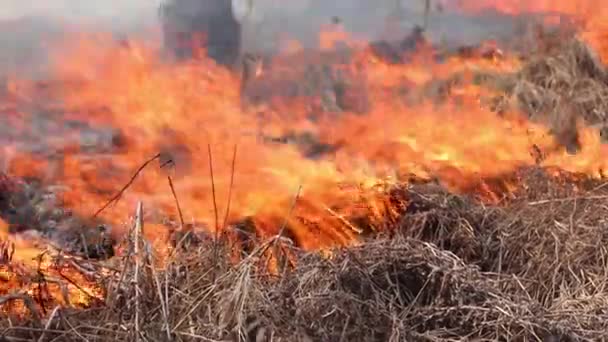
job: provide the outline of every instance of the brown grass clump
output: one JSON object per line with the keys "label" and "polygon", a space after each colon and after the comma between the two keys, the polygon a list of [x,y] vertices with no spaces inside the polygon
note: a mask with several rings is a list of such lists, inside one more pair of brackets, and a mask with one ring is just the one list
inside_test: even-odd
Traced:
{"label": "brown grass clump", "polygon": [[580,149],[577,132],[581,125],[597,127],[604,141],[608,135],[608,71],[595,52],[585,43],[570,33],[556,32],[539,36],[538,46],[533,53],[525,56],[523,67],[513,74],[499,74],[481,70],[476,70],[456,73],[444,79],[436,79],[417,89],[413,89],[408,95],[407,100],[414,103],[429,99],[439,103],[455,97],[451,93],[453,88],[463,84],[472,83],[491,88],[502,94],[488,101],[494,110],[500,114],[507,112],[515,112],[523,114],[530,120],[548,125],[560,143],[573,153]]}
{"label": "brown grass clump", "polygon": [[511,94],[516,97],[521,108],[533,118],[538,116],[549,115],[564,101],[571,102],[578,114],[592,124],[606,121],[606,100],[608,96],[608,73],[596,54],[588,45],[576,38],[572,38],[537,55],[532,57],[518,73]]}
{"label": "brown grass clump", "polygon": [[535,121],[549,124],[559,141],[570,150],[574,152],[580,148],[577,133],[577,125],[582,124],[591,125],[600,128],[602,132],[607,123],[608,103],[608,72],[594,51],[582,41],[576,38],[570,38],[550,45],[529,59],[522,69],[514,75],[506,76],[511,81],[506,83],[505,94],[499,102],[498,111],[515,109],[522,112]]}
{"label": "brown grass clump", "polygon": [[[138,259],[131,253],[119,259],[115,279],[107,285],[108,293],[105,304],[85,311],[60,310],[47,321],[36,324],[3,321],[2,336],[32,340],[59,340],[196,341],[261,341],[440,341],[457,340],[582,341],[601,340],[608,329],[608,264],[607,187],[599,183],[579,181],[568,187],[538,169],[521,173],[521,189],[514,200],[499,206],[487,206],[467,197],[453,195],[435,186],[406,186],[395,189],[392,196],[401,197],[407,204],[394,224],[392,237],[375,237],[359,245],[332,251],[329,257],[303,252],[279,243],[262,243],[236,265],[229,260],[234,251],[226,241],[216,246],[210,239],[177,254],[161,267],[154,267],[154,253],[142,245]],[[262,271],[267,262],[264,251],[275,250],[274,245],[290,249],[297,260],[295,266],[272,274]]]}
{"label": "brown grass clump", "polygon": [[400,228],[402,234],[434,242],[440,247],[453,252],[467,262],[478,266],[482,271],[502,274],[515,275],[525,282],[526,295],[545,306],[559,305],[563,300],[569,300],[578,295],[570,292],[574,288],[589,296],[603,294],[607,273],[604,243],[608,241],[608,232],[605,219],[606,215],[601,203],[608,198],[603,186],[592,183],[586,184],[578,183],[578,188],[560,185],[538,170],[532,170],[524,175],[520,192],[507,206],[489,207],[446,193],[429,196],[417,195],[410,206],[410,213],[404,216]]}

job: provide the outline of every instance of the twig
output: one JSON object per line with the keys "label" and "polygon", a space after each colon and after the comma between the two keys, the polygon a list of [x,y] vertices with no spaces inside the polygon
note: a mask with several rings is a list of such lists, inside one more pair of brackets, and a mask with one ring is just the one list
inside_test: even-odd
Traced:
{"label": "twig", "polygon": [[115,268],[104,265],[100,267],[97,265],[97,269],[93,268],[93,263],[89,264],[86,266],[79,263],[78,259],[72,258],[64,258],[65,262],[70,266],[73,267],[81,273],[91,278],[95,279],[99,279],[100,275],[99,268],[106,269],[106,270],[118,272],[119,270]]}
{"label": "twig", "polygon": [[[172,262],[169,262],[166,267],[165,269],[164,276],[164,295],[166,306],[166,313],[167,317],[170,317],[171,313],[171,308],[169,304],[169,275],[170,267],[172,266]],[[170,331],[169,334],[171,334]]]}
{"label": "twig", "polygon": [[278,234],[271,238],[266,245],[259,249],[259,255],[262,256],[265,254],[268,249],[272,249],[275,253],[278,261],[279,255],[278,244],[282,237],[287,227],[290,218],[296,205],[301,193],[302,187],[301,184],[298,188],[296,193],[292,201],[291,205],[287,214],[279,230]]}
{"label": "twig", "polygon": [[350,229],[355,232],[359,234],[363,234],[363,230],[355,226],[345,218],[330,208],[326,206],[325,207],[326,211],[340,221]]}
{"label": "twig", "polygon": [[[89,339],[84,337],[84,335],[89,335],[78,331],[78,329],[72,324],[70,322],[64,315],[61,315],[60,318],[63,322],[63,323],[69,327],[69,331],[74,334],[76,335],[85,342],[91,340]],[[98,336],[94,336],[92,337],[96,337]]]}
{"label": "twig", "polygon": [[[93,218],[97,217],[97,216],[112,204],[116,202],[120,199],[122,195],[132,184],[140,173],[151,163],[156,159],[160,158],[161,154],[159,153],[154,156],[143,163],[136,171],[130,179],[122,189],[105,204],[99,209],[94,213]],[[161,168],[168,164],[174,161],[170,160],[160,166]]]}
{"label": "twig", "polygon": [[235,169],[237,150],[237,145],[235,144],[234,146],[231,167],[231,175],[228,195],[227,204],[224,220],[222,225],[222,229],[225,229],[229,217],[229,213],[230,211],[232,194],[234,182]]}
{"label": "twig", "polygon": [[192,237],[191,236],[192,232],[190,230],[185,232],[181,234],[176,234],[177,237],[181,237],[180,238],[177,242],[176,241],[173,247],[170,251],[167,258],[171,258],[176,252],[181,250],[182,245],[186,242],[187,239]]}
{"label": "twig", "polygon": [[177,209],[180,222],[180,230],[183,231],[185,226],[183,215],[179,201],[175,190],[171,176],[169,176],[171,175],[167,176],[169,186],[171,190],[176,205],[176,209]]}
{"label": "twig", "polygon": [[278,233],[276,236],[276,240],[275,243],[281,238],[284,232],[287,227],[289,220],[290,219],[294,209],[300,196],[302,188],[302,185],[300,185],[297,190],[296,194],[294,197],[289,210]]}
{"label": "twig", "polygon": [[[124,262],[120,271],[120,276],[117,282],[111,282],[109,286],[108,295],[106,300],[110,305],[114,304],[112,302],[114,299],[114,294],[121,290],[122,286],[125,281],[127,272],[131,265],[131,255],[133,246],[130,243],[127,257],[122,258]],[[131,236],[134,227],[130,227],[128,236]]]}
{"label": "twig", "polygon": [[593,193],[598,191],[602,189],[607,186],[608,186],[608,182],[603,182],[603,183],[595,187],[589,191],[589,193]]}
{"label": "twig", "polygon": [[43,292],[50,297],[50,293],[46,282],[46,278],[42,270],[42,264],[44,256],[47,252],[43,252],[36,257],[37,261],[37,273],[36,280],[38,291],[37,295],[39,302],[43,315],[47,314],[45,306],[45,299],[43,296]]}
{"label": "twig", "polygon": [[166,333],[167,341],[171,341],[171,331],[168,319],[168,303],[163,295],[159,278],[157,273],[153,264],[150,266],[151,270],[157,290],[161,307],[161,312],[163,316],[163,321],[165,328]]}
{"label": "twig", "polygon": [[58,304],[53,310],[47,322],[44,327],[44,329],[38,340],[38,342],[42,342],[45,339],[47,331],[49,330],[52,323],[56,315],[58,314],[60,307]]}
{"label": "twig", "polygon": [[561,203],[580,200],[597,200],[608,199],[608,195],[595,195],[593,196],[576,196],[563,198],[542,200],[529,202],[528,201],[528,205],[533,206],[546,204],[553,203]]}
{"label": "twig", "polygon": [[212,192],[212,196],[214,208],[215,220],[215,226],[216,230],[215,233],[215,237],[216,241],[217,241],[219,230],[218,208],[217,203],[215,185],[213,169],[213,162],[211,148],[210,144],[208,144],[208,158],[209,162],[210,176]]}
{"label": "twig", "polygon": [[135,325],[136,341],[140,341],[141,336],[140,317],[140,291],[139,276],[141,256],[140,255],[140,240],[143,228],[143,205],[140,200],[137,205],[135,221],[134,244],[135,268],[134,274],[135,294]]}
{"label": "twig", "polygon": [[213,204],[214,208],[215,220],[215,229],[213,247],[213,265],[214,271],[212,277],[215,282],[216,273],[215,271],[217,264],[219,248],[219,226],[218,211],[216,195],[214,176],[213,169],[213,162],[210,143],[208,146],[208,155],[210,174],[210,179],[211,183]]}
{"label": "twig", "polygon": [[60,271],[58,273],[63,279],[67,281],[88,297],[98,303],[102,303],[104,302],[97,297],[90,293],[78,284]]}
{"label": "twig", "polygon": [[[186,227],[181,207],[172,179],[170,175],[167,176],[169,186],[176,205],[176,211],[177,209],[180,225],[180,234],[175,234],[175,230],[171,232],[173,236],[180,236],[181,233],[181,237],[175,244],[174,249],[170,251],[169,258],[173,255],[174,251],[179,250],[182,244],[186,239],[189,236],[190,232],[185,232],[185,227]],[[173,162],[169,160],[166,164]],[[171,233],[170,236],[171,239]]]}

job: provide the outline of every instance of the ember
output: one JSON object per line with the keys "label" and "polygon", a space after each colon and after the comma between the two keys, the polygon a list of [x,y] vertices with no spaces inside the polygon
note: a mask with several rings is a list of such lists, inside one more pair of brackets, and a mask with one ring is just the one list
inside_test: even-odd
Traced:
{"label": "ember", "polygon": [[[608,164],[608,145],[604,145],[608,91],[606,11],[583,0],[566,3],[464,0],[457,7],[441,2],[441,15],[494,16],[507,20],[534,14],[540,18],[526,34],[451,46],[435,40],[429,2],[425,4],[425,29],[418,26],[398,39],[370,39],[349,31],[342,17],[321,28],[317,47],[311,48],[289,37],[276,42],[278,52],[261,56],[243,51],[241,68],[233,68],[234,50],[226,59],[181,52],[179,61],[168,61],[155,41],[117,40],[111,35],[73,35],[52,47],[49,78],[43,81],[14,76],[2,82],[0,103],[2,139],[0,182],[0,299],[5,336],[41,340],[67,338],[118,340],[251,340],[251,335],[279,341],[389,340],[504,339],[601,339],[608,330],[608,294],[602,285],[606,279],[606,189],[603,181]],[[549,14],[572,19],[566,23],[547,20]],[[214,32],[208,31],[205,42],[214,42]]]}

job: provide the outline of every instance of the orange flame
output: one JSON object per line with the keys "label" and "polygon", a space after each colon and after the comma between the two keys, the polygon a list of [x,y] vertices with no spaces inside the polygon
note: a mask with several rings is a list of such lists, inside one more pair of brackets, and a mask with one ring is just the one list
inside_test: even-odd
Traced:
{"label": "orange flame", "polygon": [[[173,170],[147,169],[132,184],[119,202],[103,213],[103,218],[119,227],[141,199],[150,208],[176,216],[175,200],[168,188],[167,171],[172,177],[175,191],[184,210],[184,219],[210,231],[223,227],[224,217],[230,222],[249,216],[256,217],[262,237],[275,234],[287,219],[299,243],[308,249],[356,242],[357,232],[340,218],[357,210],[358,196],[367,200],[375,185],[400,180],[403,175],[414,173],[422,177],[438,177],[454,190],[461,190],[481,178],[499,176],[536,162],[529,152],[532,145],[549,150],[556,146],[545,128],[523,121],[499,117],[481,105],[479,99],[490,91],[469,83],[455,88],[447,105],[409,104],[399,92],[404,87],[421,84],[457,72],[471,73],[475,70],[512,71],[519,67],[519,61],[507,57],[501,60],[453,58],[436,65],[423,53],[413,57],[413,62],[406,65],[387,65],[365,50],[342,70],[359,76],[372,104],[371,112],[363,116],[348,112],[338,119],[323,114],[316,125],[304,119],[312,108],[307,98],[271,100],[260,118],[258,109],[243,109],[240,104],[239,83],[237,77],[208,59],[174,65],[159,59],[156,48],[136,42],[121,47],[104,37],[71,40],[69,46],[62,46],[55,65],[55,78],[64,81],[59,93],[66,116],[119,128],[125,137],[124,147],[109,158],[85,158],[77,153],[68,153],[63,160],[63,183],[69,187],[63,195],[65,203],[83,215],[90,215],[108,200],[145,160],[161,152],[161,159],[173,159],[176,163]],[[584,149],[578,156],[556,153],[547,157],[545,165],[595,175],[605,168],[606,150],[591,131],[583,131]],[[266,144],[263,136],[306,130],[318,134],[322,141],[340,147],[335,154],[315,160],[305,158],[293,144]],[[357,47],[359,41],[332,27],[320,39],[321,48],[327,49],[339,39]],[[49,167],[45,162],[33,162],[13,160],[12,171],[22,175]],[[522,7],[518,11],[548,10],[537,1],[534,6]],[[157,230],[149,232],[151,239],[167,234],[159,224]],[[515,10],[505,1],[494,7],[507,11]],[[291,210],[293,197],[302,187],[295,210]],[[286,68],[285,78],[296,77],[296,72]],[[567,12],[574,9],[566,6],[558,9]],[[237,156],[233,170],[233,151]],[[343,190],[346,185],[356,192]],[[225,212],[230,200],[230,213]]]}
{"label": "orange flame", "polygon": [[[262,238],[268,238],[287,225],[300,246],[309,250],[357,243],[363,230],[348,219],[364,214],[372,224],[381,220],[388,186],[405,182],[411,173],[421,178],[437,178],[452,191],[466,191],[483,179],[498,178],[538,162],[530,152],[533,147],[552,152],[541,162],[543,166],[600,177],[608,165],[608,148],[600,143],[598,134],[590,128],[581,128],[582,151],[573,157],[558,149],[547,128],[521,119],[516,113],[499,117],[480,101],[494,92],[469,82],[453,87],[445,105],[427,101],[409,102],[406,92],[410,89],[460,72],[466,78],[477,71],[516,72],[521,62],[514,58],[473,58],[453,57],[441,63],[434,63],[427,50],[414,53],[409,64],[388,65],[364,47],[366,41],[349,35],[340,27],[327,27],[319,38],[321,53],[311,56],[296,42],[285,38],[282,52],[292,55],[276,57],[266,78],[274,78],[266,92],[274,94],[301,83],[310,70],[294,63],[314,64],[330,57],[337,43],[357,49],[348,62],[333,67],[338,73],[349,75],[370,101],[369,112],[364,115],[347,112],[338,115],[319,109],[319,88],[295,98],[274,96],[263,106],[242,108],[237,76],[203,56],[192,62],[170,64],[159,58],[158,46],[133,41],[120,45],[104,35],[77,37],[58,47],[53,66],[55,79],[42,93],[36,84],[16,79],[5,84],[0,111],[9,115],[15,130],[28,119],[13,103],[37,104],[41,96],[49,100],[48,108],[61,110],[63,119],[75,119],[97,125],[107,125],[120,129],[125,139],[112,155],[89,155],[73,146],[63,146],[63,159],[56,161],[43,160],[18,151],[14,146],[4,146],[1,151],[2,167],[19,176],[44,176],[53,181],[60,181],[67,189],[61,194],[65,205],[87,218],[109,200],[131,177],[143,162],[158,154],[153,167],[147,167],[122,195],[121,199],[100,215],[115,227],[113,234],[120,236],[138,200],[145,202],[147,239],[166,241],[168,229],[156,213],[177,217],[174,190],[181,205],[185,221],[210,232],[247,217],[253,217]],[[0,296],[19,288],[35,298],[40,296],[36,268],[50,278],[68,277],[73,283],[67,291],[52,283],[47,291],[65,305],[87,306],[103,295],[101,288],[76,269],[54,265],[47,259],[38,260],[42,250],[9,234],[8,225],[0,219],[0,240],[15,243],[14,261],[0,265]],[[608,58],[608,13],[594,1],[502,1],[462,0],[458,6],[472,12],[490,7],[512,15],[525,12],[564,13],[583,19],[581,36],[595,48],[605,62]],[[294,132],[314,133],[321,143],[332,145],[337,151],[314,159],[304,157],[295,144],[268,144],[267,137],[287,135]],[[21,314],[27,312],[24,303],[4,309]],[[361,93],[348,96],[348,101],[358,101]],[[308,119],[309,114],[316,114],[316,122]],[[60,166],[62,173],[51,172]]]}

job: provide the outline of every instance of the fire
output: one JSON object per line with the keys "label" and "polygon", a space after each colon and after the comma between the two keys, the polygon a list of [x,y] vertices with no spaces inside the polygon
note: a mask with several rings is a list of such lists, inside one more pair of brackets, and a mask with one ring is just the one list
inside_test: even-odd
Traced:
{"label": "fire", "polygon": [[[608,44],[606,43],[608,40],[608,26],[607,22],[605,18],[608,17],[608,13],[605,13],[602,15],[593,16],[586,24],[585,28],[581,34],[581,37],[591,46],[592,46],[599,56],[605,64],[608,60]],[[605,8],[603,11],[606,12]]]}
{"label": "fire", "polygon": [[[262,237],[274,235],[289,212],[290,204],[300,186],[297,214],[310,220],[328,219],[327,208],[348,208],[353,195],[337,190],[343,184],[357,185],[362,191],[390,176],[397,177],[408,174],[440,178],[454,189],[465,189],[470,181],[510,173],[519,167],[536,163],[529,151],[534,143],[542,149],[553,149],[555,144],[543,128],[521,120],[507,120],[480,106],[479,98],[487,91],[478,86],[468,85],[454,89],[451,96],[459,98],[457,102],[439,106],[429,103],[410,105],[389,91],[403,84],[419,84],[457,72],[470,72],[474,70],[511,71],[518,67],[518,61],[508,58],[502,61],[451,59],[445,63],[433,65],[422,58],[407,65],[395,66],[385,64],[366,52],[355,59],[362,65],[373,107],[369,114],[362,116],[347,113],[340,119],[324,117],[318,126],[303,125],[301,117],[274,120],[282,113],[267,109],[268,124],[239,105],[238,78],[206,59],[178,65],[167,64],[158,58],[153,47],[132,43],[127,48],[92,40],[81,41],[70,49],[64,49],[55,69],[58,79],[75,80],[60,90],[61,100],[68,109],[66,116],[120,128],[124,136],[124,147],[108,159],[87,160],[75,153],[64,156],[63,180],[69,189],[63,195],[65,204],[85,216],[91,214],[108,200],[144,161],[160,152],[175,160],[175,165],[145,169],[118,202],[101,215],[119,229],[114,234],[122,234],[120,227],[140,199],[149,207],[176,216],[175,201],[168,187],[167,174],[171,176],[186,221],[209,230],[223,227],[226,215],[228,223],[250,216],[259,219]],[[263,142],[262,134],[312,129],[326,142],[340,147],[335,156],[314,160],[304,158],[294,145],[274,145]],[[603,169],[606,150],[589,134],[582,154],[571,157],[561,154],[551,155],[544,163],[571,171],[593,173]],[[357,238],[350,228],[320,227],[315,231],[290,218],[298,242],[306,249],[355,242]],[[19,174],[32,169],[31,165],[13,162],[12,172]],[[152,238],[164,238],[166,231],[149,232]],[[305,113],[297,99],[292,108],[296,112]],[[237,152],[233,170],[233,153],[236,147]],[[228,215],[225,208],[230,200],[231,206]]]}
{"label": "fire", "polygon": [[559,1],[543,0],[526,1],[514,0],[500,0],[496,1],[486,0],[460,0],[456,2],[456,7],[466,11],[473,12],[488,10],[493,10],[514,15],[525,13],[559,14],[578,15],[592,15],[603,7],[598,1],[592,0]]}
{"label": "fire", "polygon": [[350,46],[362,46],[366,43],[363,40],[353,37],[350,33],[346,32],[341,24],[337,23],[335,24],[327,25],[321,29],[319,37],[319,48],[322,50],[333,50],[339,44]]}
{"label": "fire", "polygon": [[[347,207],[353,195],[336,190],[339,184],[372,185],[387,177],[414,173],[420,176],[439,177],[455,189],[467,187],[467,183],[481,178],[498,176],[536,162],[529,152],[533,144],[550,150],[555,144],[543,128],[527,122],[505,120],[489,110],[480,107],[479,98],[485,92],[481,87],[469,85],[454,89],[452,96],[458,96],[461,103],[452,103],[442,106],[426,103],[411,106],[387,91],[405,83],[419,84],[457,72],[483,68],[495,71],[516,70],[518,62],[513,60],[496,61],[452,59],[438,66],[421,61],[401,66],[387,65],[365,53],[356,59],[364,64],[367,86],[374,108],[365,116],[346,114],[340,119],[329,119],[313,128],[323,141],[340,147],[335,156],[314,160],[306,159],[293,145],[268,145],[259,136],[267,131],[257,115],[239,107],[238,78],[207,60],[178,65],[169,65],[158,59],[153,48],[135,44],[127,48],[115,47],[100,51],[98,42],[84,41],[71,50],[65,50],[56,70],[59,79],[79,79],[61,91],[62,100],[75,117],[86,115],[88,121],[119,127],[125,136],[125,149],[106,160],[84,160],[76,155],[66,155],[63,176],[70,189],[63,194],[66,204],[84,215],[92,213],[108,199],[107,194],[118,190],[142,162],[161,151],[177,161],[173,170],[148,169],[136,180],[118,203],[105,212],[103,217],[118,227],[131,212],[137,201],[142,200],[150,207],[175,215],[175,201],[167,184],[167,172],[172,175],[176,193],[183,207],[185,219],[210,230],[223,225],[226,203],[231,202],[228,223],[250,215],[260,220],[263,237],[275,234],[288,213],[291,201],[300,186],[303,190],[298,201],[298,214],[317,221],[327,216],[327,208]],[[582,154],[572,157],[560,154],[550,156],[545,163],[573,171],[592,173],[603,168],[605,149],[590,137]],[[292,227],[299,243],[306,248],[317,248],[335,243],[347,244],[357,240],[349,228],[336,235],[334,227],[320,227],[316,233],[294,221]],[[272,131],[311,130],[311,126],[299,126],[302,118],[271,120],[282,113],[267,111]],[[294,111],[306,111],[295,103]],[[233,170],[233,152],[236,147],[237,152]],[[213,184],[211,180],[210,163],[213,168]],[[533,137],[531,131],[536,131],[540,138]],[[99,191],[90,191],[92,185]]]}
{"label": "fire", "polygon": [[21,317],[46,315],[48,308],[58,305],[85,308],[102,302],[104,297],[104,292],[99,284],[99,279],[84,273],[78,265],[78,259],[51,256],[41,248],[36,248],[31,245],[31,241],[16,240],[7,235],[8,225],[2,220],[2,239],[0,243],[0,295],[8,302],[3,302],[1,313]]}
{"label": "fire", "polygon": [[495,10],[506,14],[517,15],[528,13],[540,14],[547,15],[547,20],[551,20],[550,15],[556,15],[569,16],[582,23],[582,32],[581,36],[597,50],[605,61],[608,55],[608,49],[605,45],[607,28],[606,27],[606,19],[608,16],[608,11],[601,1],[589,0],[556,1],[546,0],[525,1],[513,0],[501,0],[497,1],[487,0],[458,0],[454,6],[466,12],[475,13],[485,10]]}
{"label": "fire", "polygon": [[[112,49],[103,54],[85,43],[73,51],[74,61],[62,60],[57,70],[60,79],[86,78],[64,90],[62,99],[72,112],[66,116],[77,116],[85,110],[90,121],[99,124],[118,125],[124,133],[127,147],[125,153],[113,155],[111,160],[83,160],[77,155],[65,155],[63,177],[69,188],[63,195],[65,204],[85,216],[91,214],[107,200],[107,194],[117,190],[116,184],[126,183],[130,175],[142,162],[160,151],[165,151],[176,161],[175,170],[167,170],[174,178],[175,190],[184,209],[185,219],[212,229],[216,223],[213,198],[221,205],[217,216],[223,221],[232,175],[234,173],[234,191],[231,196],[231,209],[228,221],[255,215],[261,222],[269,220],[268,229],[278,229],[278,224],[288,211],[288,204],[300,185],[304,187],[302,194],[311,204],[311,211],[325,212],[323,203],[330,199],[331,187],[348,177],[339,173],[330,161],[318,162],[304,159],[293,146],[268,146],[260,142],[257,130],[260,124],[251,113],[242,113],[238,101],[238,81],[233,75],[211,63],[174,66],[165,65],[155,58],[151,50],[135,45],[130,49]],[[104,217],[119,229],[123,219],[128,218],[138,199],[168,213],[175,213],[175,203],[168,186],[166,173],[160,170],[147,170],[136,181],[118,204],[104,213]],[[296,233],[305,246],[312,248],[336,241],[347,244],[353,237],[335,236],[335,231],[329,230],[319,237],[303,229]],[[32,169],[30,164],[12,163],[12,170],[16,175]],[[211,184],[208,145],[211,150],[214,180]],[[235,169],[231,170],[233,150],[236,146],[238,151]],[[164,231],[150,232],[152,238],[163,238]],[[96,70],[91,66],[99,66],[103,68]],[[93,185],[99,191],[90,191]],[[269,230],[268,235],[277,233]]]}
{"label": "fire", "polygon": [[[33,315],[46,314],[47,305],[58,305],[84,308],[103,301],[104,293],[99,287],[96,280],[92,280],[81,273],[68,266],[57,266],[45,258],[35,266],[21,265],[15,262],[9,265],[0,265],[0,296],[14,295],[15,300],[2,306],[3,315],[10,314],[22,317]],[[24,295],[28,295],[36,302],[29,302]],[[15,295],[16,290],[20,290],[22,295]],[[37,305],[44,311],[40,313]]]}
{"label": "fire", "polygon": [[[546,127],[523,120],[515,113],[499,116],[483,102],[497,92],[467,81],[480,71],[501,73],[517,71],[522,62],[507,54],[498,58],[456,56],[439,63],[432,60],[433,51],[421,50],[412,55],[410,64],[387,64],[338,27],[322,33],[319,49],[330,52],[338,41],[358,50],[340,71],[354,75],[372,104],[365,115],[348,112],[337,115],[320,110],[314,123],[306,118],[315,109],[310,98],[272,98],[262,107],[241,107],[239,77],[204,57],[194,61],[171,65],[158,56],[158,47],[134,41],[121,45],[104,36],[71,40],[59,49],[54,61],[54,82],[46,95],[55,100],[49,107],[63,111],[58,120],[73,119],[120,129],[121,139],[110,156],[91,156],[74,146],[61,146],[62,158],[51,162],[10,150],[9,173],[21,176],[46,175],[48,181],[63,184],[67,189],[61,193],[64,204],[83,217],[91,216],[125,185],[146,160],[153,160],[152,166],[143,169],[118,200],[99,215],[101,219],[112,224],[115,238],[124,235],[137,202],[143,201],[149,223],[145,233],[150,240],[166,241],[169,230],[159,216],[179,219],[175,201],[179,201],[185,222],[211,234],[252,216],[259,236],[269,238],[287,226],[300,247],[309,250],[358,243],[362,230],[347,218],[366,214],[372,221],[381,219],[380,203],[390,184],[406,182],[410,175],[428,179],[436,178],[453,191],[465,191],[486,179],[498,178],[539,162],[530,151],[535,148],[550,152],[541,165],[599,177],[606,166],[608,151],[593,130],[581,127],[582,151],[573,157],[559,148]],[[507,13],[554,11],[591,17],[597,7],[576,2],[532,2],[523,7],[519,2],[491,2],[492,7]],[[466,81],[454,86],[443,105],[428,100],[410,101],[404,93],[437,79],[449,77],[461,73]],[[304,156],[295,144],[268,143],[270,137],[295,133],[309,133],[336,150],[315,159]],[[581,36],[594,45],[603,57],[608,54],[602,40],[607,33],[597,16],[587,21]],[[288,56],[278,56],[275,67],[285,82],[298,82],[300,76]],[[10,86],[11,101],[35,102],[33,86],[15,80]],[[73,271],[70,275],[98,298],[100,290]],[[486,7],[490,2],[461,1],[460,8],[471,11]],[[26,242],[16,248],[23,261],[36,259]],[[305,54],[297,43],[287,40],[283,51]],[[16,287],[15,272],[11,271],[6,288]],[[40,262],[41,267],[57,275],[51,264]],[[15,110],[14,115],[23,120],[28,114]],[[48,172],[52,165],[59,166],[61,173]],[[1,238],[11,239],[6,228]]]}

